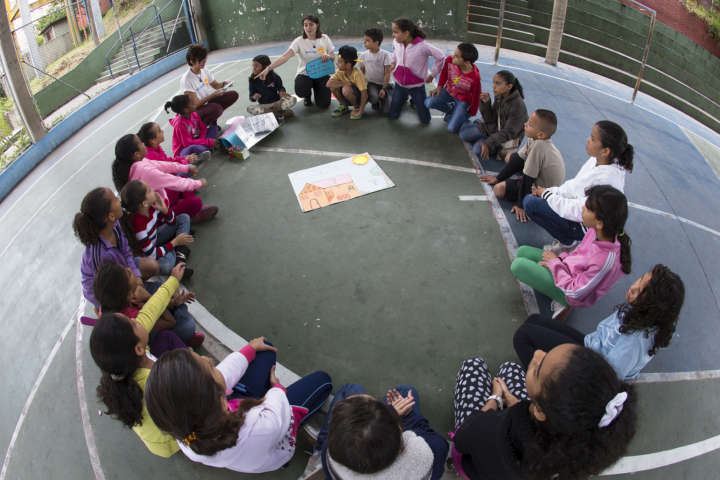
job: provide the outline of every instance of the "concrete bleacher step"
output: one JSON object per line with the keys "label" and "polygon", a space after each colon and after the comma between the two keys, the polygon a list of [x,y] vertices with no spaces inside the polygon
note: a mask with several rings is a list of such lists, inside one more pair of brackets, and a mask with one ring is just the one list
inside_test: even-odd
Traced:
{"label": "concrete bleacher step", "polygon": [[[482,6],[473,6],[471,5],[468,12],[470,16],[477,15],[487,16],[495,18],[499,17],[499,9],[484,5]],[[504,17],[507,20],[511,20],[528,24],[532,23],[532,18],[530,15],[506,10]]]}
{"label": "concrete bleacher step", "polygon": [[[504,26],[502,34],[504,39],[505,37],[520,40],[531,43],[535,42],[535,34],[524,31],[515,29]],[[468,22],[468,34],[483,34],[497,36],[497,24],[493,25],[480,23]]]}
{"label": "concrete bleacher step", "polygon": [[[529,42],[513,38],[509,38],[503,34],[501,47],[545,57],[546,45],[535,42]],[[496,42],[496,32],[491,34],[470,32],[469,30],[468,35],[468,39],[473,42],[483,45],[495,46]]]}

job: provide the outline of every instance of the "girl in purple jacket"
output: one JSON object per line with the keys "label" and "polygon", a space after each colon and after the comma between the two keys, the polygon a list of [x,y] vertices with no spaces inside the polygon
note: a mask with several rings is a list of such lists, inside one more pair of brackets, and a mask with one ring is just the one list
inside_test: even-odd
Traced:
{"label": "girl in purple jacket", "polygon": [[566,319],[571,307],[589,306],[613,287],[622,275],[631,273],[631,239],[623,230],[629,213],[626,196],[615,188],[608,185],[597,185],[590,188],[586,193],[588,197],[582,211],[583,225],[587,232],[579,246],[571,253],[562,253],[558,255],[551,251],[544,251],[535,247],[523,246],[518,249],[517,256],[511,266],[512,273],[521,281],[529,285],[552,299],[553,318]]}
{"label": "girl in purple jacket", "polygon": [[[443,66],[444,54],[441,50],[425,41],[426,34],[408,18],[397,18],[392,23],[393,45],[393,56],[395,88],[393,90],[390,108],[390,118],[397,119],[400,115],[402,107],[410,95],[421,123],[428,124],[431,118],[430,112],[425,105],[426,94],[425,83],[431,82],[434,77],[438,76]],[[435,59],[431,73],[428,75],[428,63],[430,56]]]}

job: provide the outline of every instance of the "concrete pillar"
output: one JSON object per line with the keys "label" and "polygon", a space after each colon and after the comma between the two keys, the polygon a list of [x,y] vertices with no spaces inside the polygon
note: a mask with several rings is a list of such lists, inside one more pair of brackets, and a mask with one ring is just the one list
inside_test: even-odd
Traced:
{"label": "concrete pillar", "polygon": [[568,0],[555,0],[554,3],[551,24],[551,26],[545,60],[549,65],[556,65],[558,61],[561,45],[568,2]]}
{"label": "concrete pillar", "polygon": [[[40,70],[44,70],[46,66],[43,58],[41,57],[37,43],[37,33],[32,22],[29,0],[19,0],[18,3],[21,19],[20,20],[24,26],[20,30],[24,36],[28,45],[30,56],[30,60],[34,67]],[[36,77],[41,78],[42,73],[33,69]]]}
{"label": "concrete pillar", "polygon": [[189,0],[190,12],[192,17],[196,39],[196,43],[206,43],[208,40],[207,33],[205,29],[205,21],[200,0]]}
{"label": "concrete pillar", "polygon": [[0,1],[0,59],[6,76],[10,94],[32,141],[36,142],[44,136],[46,131],[39,113],[35,107],[29,88],[22,74],[21,67],[15,48],[9,23],[7,19],[7,13],[4,1]]}

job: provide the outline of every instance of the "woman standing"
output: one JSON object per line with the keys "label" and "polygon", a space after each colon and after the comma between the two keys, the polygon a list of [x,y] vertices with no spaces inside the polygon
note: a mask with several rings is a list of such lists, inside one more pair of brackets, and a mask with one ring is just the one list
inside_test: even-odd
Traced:
{"label": "woman standing", "polygon": [[314,79],[309,77],[306,70],[306,64],[321,57],[322,62],[334,61],[334,46],[329,37],[320,30],[318,17],[311,15],[306,15],[303,19],[303,34],[295,39],[284,54],[269,65],[256,77],[264,80],[270,71],[282,65],[295,55],[299,56],[299,61],[295,83],[295,91],[296,95],[303,98],[306,106],[312,106],[311,94],[314,93],[316,105],[321,108],[328,108],[331,100],[331,90],[325,86],[330,75]]}

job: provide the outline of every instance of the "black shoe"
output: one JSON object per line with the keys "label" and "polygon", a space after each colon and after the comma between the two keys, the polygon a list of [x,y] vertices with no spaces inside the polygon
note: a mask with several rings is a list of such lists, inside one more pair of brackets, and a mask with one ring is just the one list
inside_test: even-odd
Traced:
{"label": "black shoe", "polygon": [[310,97],[306,97],[305,99],[304,97],[304,105],[307,107],[309,107],[313,105],[312,101]]}
{"label": "black shoe", "polygon": [[190,280],[194,273],[194,270],[191,268],[186,266],[186,267],[183,274],[182,281],[186,281]]}
{"label": "black shoe", "polygon": [[191,252],[188,246],[183,245],[181,246],[175,247],[176,255],[179,259],[180,256],[184,257],[182,261],[187,262],[190,256]]}

